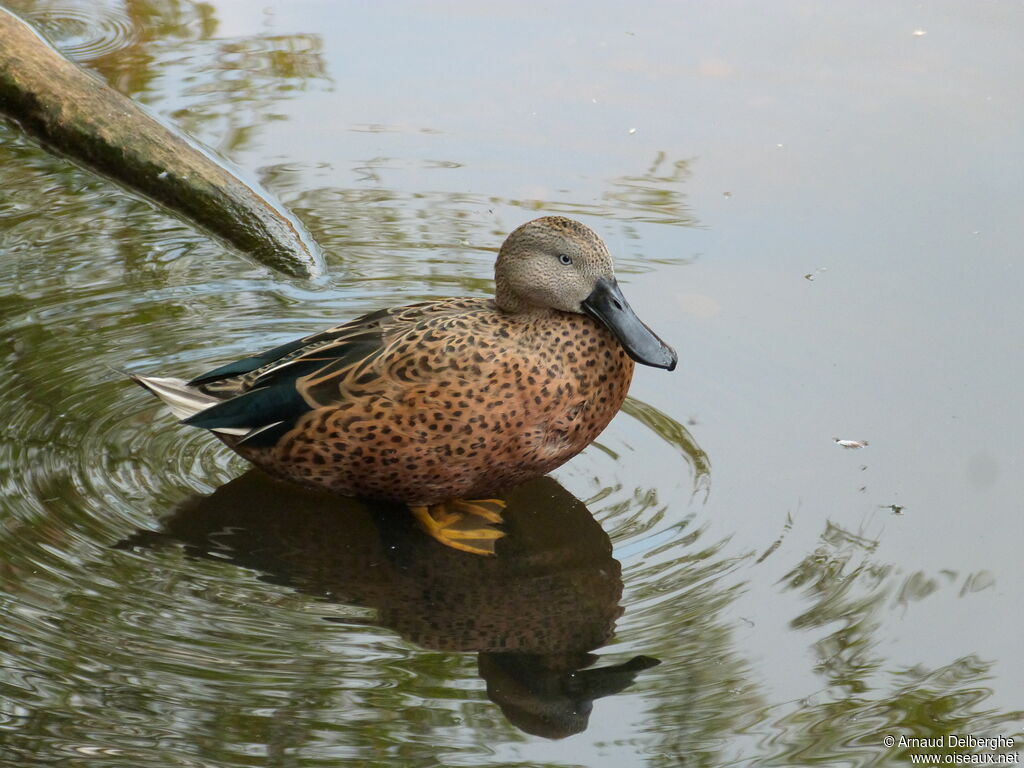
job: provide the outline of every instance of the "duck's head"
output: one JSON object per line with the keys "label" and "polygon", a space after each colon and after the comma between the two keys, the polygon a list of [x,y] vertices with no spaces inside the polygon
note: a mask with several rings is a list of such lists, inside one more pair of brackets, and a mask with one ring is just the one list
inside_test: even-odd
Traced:
{"label": "duck's head", "polygon": [[637,317],[625,299],[617,283],[610,254],[599,236],[583,224],[563,217],[545,217],[528,222],[512,232],[501,247],[495,270],[497,306],[506,312],[517,313],[550,309],[590,315],[605,325],[615,336],[632,359],[642,364],[673,371],[677,361],[677,354]]}

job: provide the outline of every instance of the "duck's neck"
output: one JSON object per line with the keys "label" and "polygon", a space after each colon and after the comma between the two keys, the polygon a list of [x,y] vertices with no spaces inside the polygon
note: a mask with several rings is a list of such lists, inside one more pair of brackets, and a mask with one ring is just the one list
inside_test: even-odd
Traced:
{"label": "duck's neck", "polygon": [[547,315],[557,311],[549,307],[538,306],[527,301],[509,289],[500,277],[496,279],[495,303],[502,312],[515,315]]}
{"label": "duck's neck", "polygon": [[519,314],[528,308],[528,305],[518,296],[510,290],[506,280],[505,281],[500,273],[495,275],[495,302],[498,308],[503,312],[510,314]]}
{"label": "duck's neck", "polygon": [[545,317],[557,313],[557,310],[547,307],[543,307],[527,303],[517,297],[504,301],[500,298],[496,296],[495,301],[496,306],[502,313],[522,317]]}

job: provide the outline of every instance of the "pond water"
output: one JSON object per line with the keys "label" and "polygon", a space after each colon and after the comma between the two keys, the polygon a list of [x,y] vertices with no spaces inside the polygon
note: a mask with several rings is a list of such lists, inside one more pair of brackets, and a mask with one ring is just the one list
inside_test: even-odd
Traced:
{"label": "pond water", "polygon": [[[1022,444],[1024,175],[1024,8],[1017,2],[589,4],[371,3],[21,0],[9,3],[88,69],[209,146],[272,191],[307,225],[328,256],[328,278],[308,283],[270,272],[104,179],[44,152],[6,124],[0,126],[0,300],[3,430],[0,467],[0,764],[14,766],[677,766],[906,765],[917,754],[981,756],[979,745],[948,745],[948,735],[1015,738],[1003,759],[1017,758],[1024,736]],[[441,550],[391,508],[312,495],[270,482],[205,434],[181,426],[119,371],[188,375],[380,307],[449,295],[488,296],[496,247],[518,223],[553,212],[579,218],[605,237],[632,305],[681,355],[675,373],[639,368],[626,407],[596,443],[562,469],[509,495],[508,535],[493,561]],[[900,745],[900,737],[944,738],[942,748]]]}

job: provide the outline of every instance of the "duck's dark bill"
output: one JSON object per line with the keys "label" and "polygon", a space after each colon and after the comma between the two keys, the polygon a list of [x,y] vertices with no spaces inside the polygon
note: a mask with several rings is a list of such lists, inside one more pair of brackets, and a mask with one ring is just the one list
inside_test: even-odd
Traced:
{"label": "duck's dark bill", "polygon": [[666,344],[638,318],[624,297],[616,281],[612,279],[601,278],[592,292],[582,304],[583,309],[601,322],[614,334],[630,357],[639,363],[672,371],[677,364],[677,356],[674,350]]}

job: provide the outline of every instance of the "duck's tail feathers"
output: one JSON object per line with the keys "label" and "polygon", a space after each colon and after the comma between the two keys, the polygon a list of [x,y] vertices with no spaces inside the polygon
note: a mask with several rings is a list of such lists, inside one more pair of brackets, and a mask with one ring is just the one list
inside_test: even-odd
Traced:
{"label": "duck's tail feathers", "polygon": [[[138,384],[160,398],[170,409],[175,416],[183,421],[221,402],[219,398],[207,394],[195,387],[191,386],[183,379],[168,377],[151,377],[128,373],[129,377]],[[211,431],[232,435],[245,435],[252,431],[248,428],[219,428]]]}

